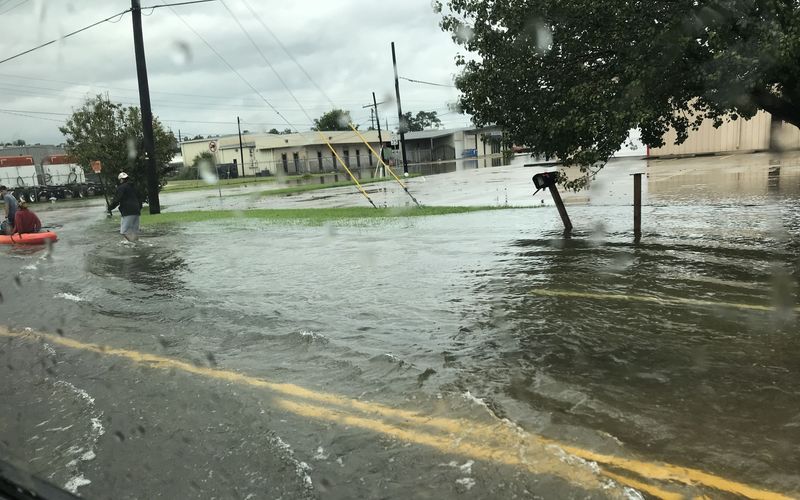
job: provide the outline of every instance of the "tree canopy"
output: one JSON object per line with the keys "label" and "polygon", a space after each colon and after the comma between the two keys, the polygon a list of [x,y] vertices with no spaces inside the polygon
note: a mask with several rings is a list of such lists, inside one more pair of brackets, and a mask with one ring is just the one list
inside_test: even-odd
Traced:
{"label": "tree canopy", "polygon": [[438,117],[436,111],[432,111],[428,112],[424,111],[418,111],[415,116],[412,116],[412,112],[407,112],[402,115],[402,122],[401,126],[405,126],[405,131],[421,131],[430,128],[439,128],[441,125],[441,121]]}
{"label": "tree canopy", "polygon": [[[109,181],[105,184],[109,190],[115,186],[118,173],[124,171],[129,174],[142,199],[146,199],[147,187],[141,114],[138,107],[125,107],[120,104],[110,102],[101,95],[89,99],[69,117],[65,125],[59,128],[66,139],[66,151],[74,159],[87,170],[92,161],[99,160],[102,164],[102,176]],[[153,122],[156,162],[159,184],[164,185],[164,176],[168,169],[176,141],[172,132],[164,128],[155,116]]]}
{"label": "tree canopy", "polygon": [[[455,83],[463,94],[459,103],[478,125],[495,124],[502,126],[512,142],[530,147],[533,152],[587,169],[609,158],[625,140],[630,129],[641,128],[643,142],[653,147],[662,146],[664,133],[673,126],[679,144],[706,118],[718,126],[726,120],[751,117],[760,109],[770,112],[774,118],[800,126],[800,4],[792,0],[679,0],[667,2],[655,0],[546,0],[528,1],[448,0],[446,4],[436,3],[443,16],[441,26],[468,52],[455,57],[462,70]],[[580,187],[580,181],[568,187]]]}
{"label": "tree canopy", "polygon": [[349,124],[353,122],[349,111],[345,111],[341,109],[334,109],[325,113],[319,118],[314,120],[314,126],[311,130],[324,131],[338,131],[351,130]]}

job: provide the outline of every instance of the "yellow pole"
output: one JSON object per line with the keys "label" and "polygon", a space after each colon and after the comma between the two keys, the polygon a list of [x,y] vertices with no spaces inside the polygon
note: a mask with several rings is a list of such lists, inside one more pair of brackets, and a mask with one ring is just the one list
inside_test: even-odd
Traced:
{"label": "yellow pole", "polygon": [[326,144],[340,164],[345,170],[351,178],[356,185],[359,190],[366,198],[374,208],[378,208],[375,204],[352,173],[345,163],[340,157],[334,148],[321,131],[317,131],[325,144]]}
{"label": "yellow pole", "polygon": [[362,141],[375,156],[378,160],[391,174],[394,178],[411,198],[419,208],[420,205],[416,199],[408,190],[406,186],[402,181],[395,173],[391,167],[385,163],[381,157],[372,147],[368,142],[364,136],[360,133],[351,122],[349,125],[353,131],[357,134]]}

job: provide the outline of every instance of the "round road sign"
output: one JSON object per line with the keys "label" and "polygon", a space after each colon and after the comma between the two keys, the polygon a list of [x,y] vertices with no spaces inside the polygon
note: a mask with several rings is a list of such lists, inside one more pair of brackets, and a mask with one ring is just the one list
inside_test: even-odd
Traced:
{"label": "round road sign", "polygon": [[217,149],[217,145],[216,141],[210,141],[208,145],[208,147],[209,151],[213,153],[216,152]]}

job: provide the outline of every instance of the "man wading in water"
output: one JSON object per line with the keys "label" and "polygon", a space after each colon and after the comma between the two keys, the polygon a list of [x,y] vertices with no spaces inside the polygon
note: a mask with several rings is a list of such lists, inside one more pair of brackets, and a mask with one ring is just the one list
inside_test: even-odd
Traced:
{"label": "man wading in water", "polygon": [[118,206],[122,216],[120,227],[120,233],[129,241],[134,241],[138,240],[140,215],[142,205],[139,199],[135,188],[129,180],[129,176],[125,172],[121,172],[118,176],[120,183],[117,189],[116,195],[107,208],[108,213],[111,214],[112,210]]}

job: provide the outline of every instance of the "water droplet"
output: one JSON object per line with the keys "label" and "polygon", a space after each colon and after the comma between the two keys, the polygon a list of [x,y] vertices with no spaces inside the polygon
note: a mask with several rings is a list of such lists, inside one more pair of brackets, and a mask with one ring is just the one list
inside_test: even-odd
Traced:
{"label": "water droplet", "polygon": [[136,141],[133,137],[129,137],[127,141],[128,157],[129,160],[133,160],[137,158],[138,152]]}
{"label": "water droplet", "polygon": [[199,174],[205,183],[214,185],[218,183],[219,179],[216,170],[210,161],[206,160],[201,160],[198,165]]}
{"label": "water droplet", "polygon": [[472,27],[466,24],[461,23],[458,27],[455,34],[457,39],[461,43],[468,43],[472,41],[474,37],[474,31]]}
{"label": "water droplet", "polygon": [[173,63],[177,66],[184,66],[190,64],[192,60],[192,55],[191,48],[187,42],[180,40],[178,40],[173,43],[171,56]]}

